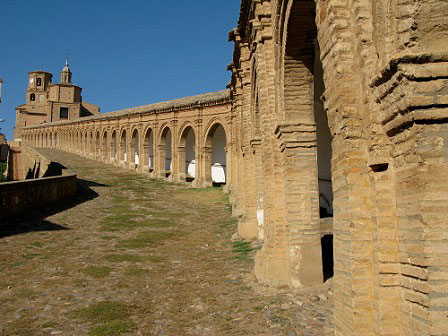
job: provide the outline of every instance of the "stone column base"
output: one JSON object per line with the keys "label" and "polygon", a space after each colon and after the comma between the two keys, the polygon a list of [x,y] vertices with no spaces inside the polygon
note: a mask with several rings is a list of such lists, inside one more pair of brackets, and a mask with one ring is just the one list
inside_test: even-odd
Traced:
{"label": "stone column base", "polygon": [[267,285],[277,287],[290,286],[289,276],[288,271],[287,262],[287,258],[285,248],[274,248],[272,247],[268,248],[264,248],[258,252],[255,258],[255,274],[259,282]]}
{"label": "stone column base", "polygon": [[318,285],[323,283],[322,258],[320,243],[304,243],[296,246],[279,248],[264,248],[255,256],[255,273],[257,278],[260,283],[276,287],[288,286],[292,288],[309,287]]}
{"label": "stone column base", "polygon": [[256,240],[258,235],[257,230],[257,222],[253,220],[243,218],[239,221],[238,226],[238,231],[239,235],[242,239],[249,240]]}
{"label": "stone column base", "polygon": [[318,285],[323,283],[322,255],[320,239],[319,241],[308,243],[302,243],[288,247],[288,262],[290,282],[292,287],[303,287],[301,286],[309,287]]}

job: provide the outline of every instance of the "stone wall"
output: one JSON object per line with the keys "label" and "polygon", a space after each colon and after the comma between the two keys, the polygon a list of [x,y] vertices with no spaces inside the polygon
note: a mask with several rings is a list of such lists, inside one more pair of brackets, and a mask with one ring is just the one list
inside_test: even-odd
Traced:
{"label": "stone wall", "polygon": [[69,175],[41,178],[22,181],[6,182],[0,184],[0,224],[6,224],[15,220],[17,216],[22,215],[29,210],[41,208],[60,201],[73,197],[76,192],[76,174],[69,174]]}
{"label": "stone wall", "polygon": [[8,181],[18,181],[30,179],[53,176],[62,174],[62,170],[57,168],[57,163],[53,162],[28,145],[16,141],[11,144],[9,152],[8,175]]}

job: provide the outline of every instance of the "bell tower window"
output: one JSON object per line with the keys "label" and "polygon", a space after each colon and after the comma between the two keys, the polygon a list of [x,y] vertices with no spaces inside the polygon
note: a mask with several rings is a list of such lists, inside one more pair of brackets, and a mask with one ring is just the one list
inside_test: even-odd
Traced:
{"label": "bell tower window", "polygon": [[36,82],[36,86],[42,86],[42,79],[41,78],[37,78]]}
{"label": "bell tower window", "polygon": [[68,119],[68,108],[66,107],[60,107],[60,119]]}
{"label": "bell tower window", "polygon": [[30,101],[35,101],[35,95],[36,94],[32,93],[30,95]]}

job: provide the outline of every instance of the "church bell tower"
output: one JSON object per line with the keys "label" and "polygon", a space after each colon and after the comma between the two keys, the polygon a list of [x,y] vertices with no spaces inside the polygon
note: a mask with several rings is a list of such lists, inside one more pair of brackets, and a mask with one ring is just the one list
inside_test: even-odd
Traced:
{"label": "church bell tower", "polygon": [[68,62],[68,58],[66,58],[65,66],[63,68],[61,72],[61,78],[60,83],[69,84],[71,84],[71,80],[72,74],[70,70]]}

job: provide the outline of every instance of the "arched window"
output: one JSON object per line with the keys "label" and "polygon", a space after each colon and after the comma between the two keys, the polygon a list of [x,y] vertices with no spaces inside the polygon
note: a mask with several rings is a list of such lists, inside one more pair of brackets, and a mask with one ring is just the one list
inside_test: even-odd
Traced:
{"label": "arched window", "polygon": [[36,94],[32,93],[30,95],[30,101],[35,101],[35,95]]}
{"label": "arched window", "polygon": [[42,79],[41,78],[37,78],[36,83],[37,86],[41,86],[42,84]]}

